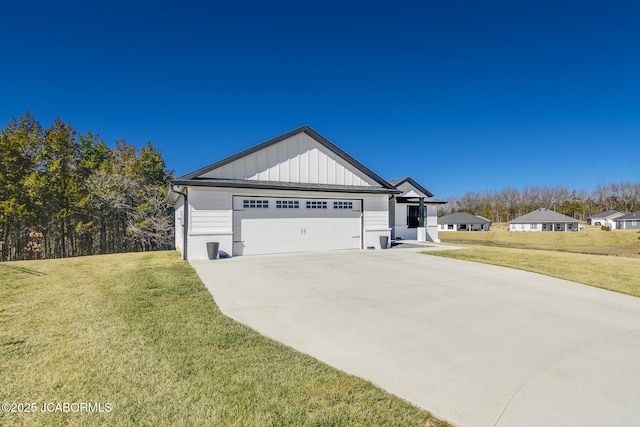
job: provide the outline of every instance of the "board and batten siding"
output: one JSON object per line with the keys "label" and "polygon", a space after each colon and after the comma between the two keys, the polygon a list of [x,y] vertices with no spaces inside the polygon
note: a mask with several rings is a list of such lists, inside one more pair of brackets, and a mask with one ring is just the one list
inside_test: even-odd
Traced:
{"label": "board and batten siding", "polygon": [[366,176],[361,172],[306,134],[302,133],[282,141],[270,147],[256,152],[216,169],[203,174],[202,178],[239,179],[281,182],[359,186],[371,186],[376,184],[372,179]]}

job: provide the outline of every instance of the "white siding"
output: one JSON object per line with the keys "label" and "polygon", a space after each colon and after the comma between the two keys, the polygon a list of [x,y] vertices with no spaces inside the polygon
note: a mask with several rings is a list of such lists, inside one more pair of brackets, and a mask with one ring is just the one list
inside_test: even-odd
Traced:
{"label": "white siding", "polygon": [[405,182],[395,188],[401,191],[404,192],[398,196],[400,197],[427,197],[427,195],[423,193],[411,184],[409,182]]}
{"label": "white siding", "polygon": [[[418,202],[410,204],[400,203],[393,203],[391,204],[395,209],[394,215],[393,231],[394,238],[398,239],[413,240],[418,240],[418,228],[408,228],[407,220],[408,214],[408,206],[419,206]],[[437,205],[427,203],[425,199],[425,216],[426,239],[429,241],[439,242],[438,236],[437,213]],[[421,198],[420,197],[428,198],[429,197],[409,182],[406,181],[395,188],[403,192],[395,197]]]}
{"label": "white siding", "polygon": [[512,231],[528,231],[537,232],[542,231],[542,224],[535,224],[533,227],[532,224],[510,224],[510,226],[509,230]]}
{"label": "white siding", "polygon": [[[408,228],[407,220],[408,214],[408,208],[409,204],[399,203],[395,203],[395,218],[393,226],[394,230],[394,236],[396,239],[415,240],[418,238],[417,228]],[[427,239],[435,242],[439,242],[438,234],[437,213],[437,205],[431,204],[425,204],[426,213],[425,217],[427,232]],[[415,203],[412,203],[411,206],[419,206]]]}
{"label": "white siding", "polygon": [[188,187],[189,212],[188,259],[207,259],[206,243],[212,241],[220,243],[220,250],[231,254],[232,248],[231,194],[226,190],[196,187]]}
{"label": "white siding", "polygon": [[364,224],[365,230],[372,229],[389,229],[388,224],[388,205],[387,200],[388,196],[384,195],[378,196],[369,196],[364,199]]}
{"label": "white siding", "polygon": [[205,173],[200,177],[207,178],[239,179],[283,182],[340,185],[368,186],[377,185],[373,180],[319,143],[305,133],[301,133],[222,167]]}
{"label": "white siding", "polygon": [[[206,242],[215,241],[220,243],[219,249],[229,254],[233,254],[233,215],[232,204],[233,196],[262,197],[284,197],[306,199],[324,198],[341,200],[348,199],[357,199],[363,201],[363,233],[362,243],[364,248],[373,247],[380,250],[380,236],[386,236],[390,239],[390,230],[388,222],[388,195],[384,194],[378,195],[351,193],[314,192],[296,191],[267,190],[247,189],[219,189],[196,187],[188,187],[190,233],[188,235],[188,258],[193,260],[198,259],[207,259]],[[182,244],[182,238],[176,237],[176,245]],[[180,224],[176,221],[176,235],[177,237]]]}
{"label": "white siding", "polygon": [[437,205],[433,204],[426,204],[426,210],[427,210],[426,214],[427,240],[430,240],[434,242],[440,242],[438,234],[437,213]]}
{"label": "white siding", "polygon": [[579,231],[579,222],[571,223],[554,223],[548,222],[550,223],[527,224],[510,224],[509,231],[516,231],[539,232],[556,232],[575,231]]}
{"label": "white siding", "polygon": [[433,204],[427,204],[426,207],[427,212],[426,213],[426,226],[429,227],[436,227],[437,229],[437,205]]}
{"label": "white siding", "polygon": [[188,260],[207,260],[208,256],[206,246],[206,242],[219,242],[219,251],[223,251],[231,256],[233,243],[231,234],[190,234],[188,238]]}
{"label": "white siding", "polygon": [[183,241],[184,207],[184,199],[181,195],[174,206],[174,228],[175,246],[177,250],[181,253],[183,252]]}
{"label": "white siding", "polygon": [[194,187],[190,187],[188,197],[190,208],[189,222],[191,233],[231,232],[231,198],[228,192]]}
{"label": "white siding", "polygon": [[427,240],[430,241],[436,242],[440,242],[438,234],[438,230],[437,225],[433,225],[435,226],[431,226],[427,227]]}
{"label": "white siding", "polygon": [[413,240],[417,239],[417,228],[408,228],[407,220],[408,214],[408,208],[409,204],[401,203],[395,203],[395,224],[393,225],[394,231],[394,236],[396,239]]}
{"label": "white siding", "polygon": [[365,248],[373,247],[380,250],[380,236],[386,236],[390,241],[391,228],[389,228],[389,210],[388,195],[371,195],[364,198],[363,214],[364,216],[364,244]]}

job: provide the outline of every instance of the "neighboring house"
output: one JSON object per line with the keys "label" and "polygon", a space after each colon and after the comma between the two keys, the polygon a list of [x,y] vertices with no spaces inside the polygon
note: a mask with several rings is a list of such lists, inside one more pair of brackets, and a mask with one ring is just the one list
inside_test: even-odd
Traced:
{"label": "neighboring house", "polygon": [[437,223],[437,205],[445,202],[434,198],[433,194],[410,177],[391,180],[388,182],[401,192],[389,200],[389,222],[392,239],[403,239],[439,242]]}
{"label": "neighboring house", "polygon": [[617,229],[640,229],[640,210],[635,212],[629,213],[623,216],[616,219],[615,221]]}
{"label": "neighboring house", "polygon": [[457,212],[437,218],[439,231],[488,231],[492,222],[485,218],[473,215],[466,212]]}
{"label": "neighboring house", "polygon": [[303,126],[254,147],[173,180],[167,200],[175,206],[175,243],[185,259],[207,259],[207,242],[219,242],[219,249],[234,256],[241,255],[310,251],[319,250],[381,248],[381,244],[389,241],[391,230],[389,226],[389,198],[400,191],[308,126]]}
{"label": "neighboring house", "polygon": [[579,222],[577,219],[573,218],[545,208],[542,208],[526,214],[509,222],[509,231],[580,231]]}
{"label": "neighboring house", "polygon": [[608,210],[601,213],[592,216],[587,218],[587,224],[597,226],[608,226],[612,229],[616,229],[616,224],[615,220],[627,214],[629,212],[620,212],[616,210]]}

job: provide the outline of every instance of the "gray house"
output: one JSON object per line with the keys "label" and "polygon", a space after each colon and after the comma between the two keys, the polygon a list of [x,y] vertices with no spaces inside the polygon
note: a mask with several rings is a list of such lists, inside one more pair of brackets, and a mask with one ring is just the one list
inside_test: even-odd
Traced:
{"label": "gray house", "polygon": [[587,224],[597,226],[608,226],[612,229],[616,228],[615,220],[629,213],[630,212],[622,212],[615,210],[608,210],[587,218]]}
{"label": "gray house", "polygon": [[452,214],[446,215],[438,218],[438,227],[440,231],[488,231],[492,222],[485,218],[473,215],[466,212],[457,212]]}
{"label": "gray house", "polygon": [[620,217],[615,220],[617,230],[618,229],[640,229],[640,211],[636,211]]}
{"label": "gray house", "polygon": [[545,208],[541,208],[509,221],[509,231],[580,231],[579,222],[577,219],[573,218]]}

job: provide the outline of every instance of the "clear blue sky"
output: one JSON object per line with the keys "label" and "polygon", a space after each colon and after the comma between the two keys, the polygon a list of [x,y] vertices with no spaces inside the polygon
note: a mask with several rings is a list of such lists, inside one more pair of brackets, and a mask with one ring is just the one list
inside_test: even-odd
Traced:
{"label": "clear blue sky", "polygon": [[306,123],[386,179],[410,175],[441,198],[479,191],[534,185],[565,185],[572,189],[593,189],[597,183],[640,180],[640,1],[385,1],[136,1],[52,1],[4,2],[0,11],[1,82],[0,127],[30,109],[45,128],[59,115],[81,133],[96,132],[109,144],[120,137],[140,147],[150,140],[163,154],[169,168],[182,175]]}

